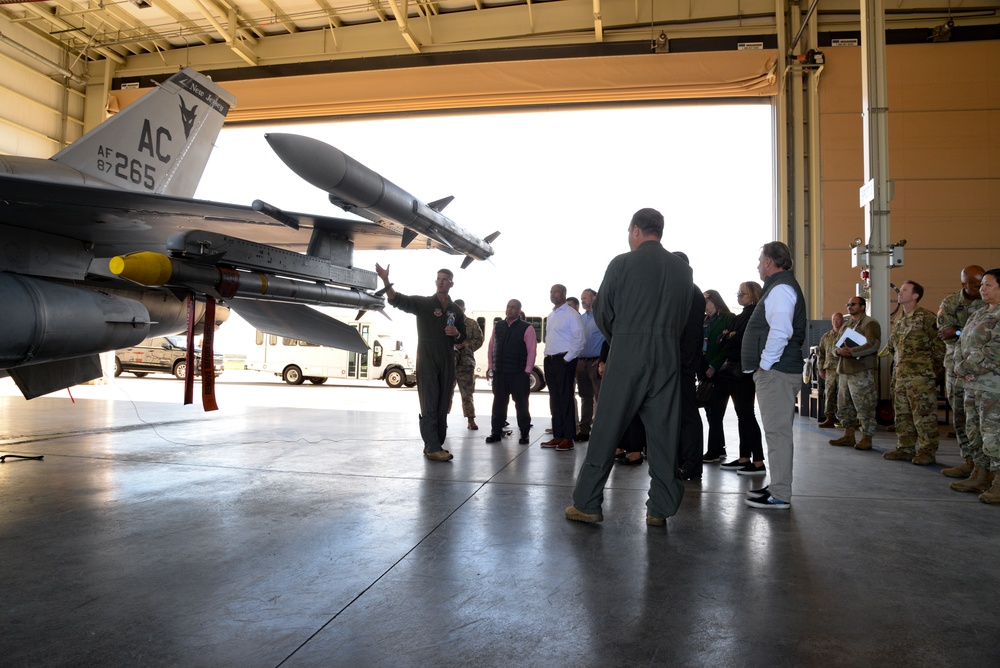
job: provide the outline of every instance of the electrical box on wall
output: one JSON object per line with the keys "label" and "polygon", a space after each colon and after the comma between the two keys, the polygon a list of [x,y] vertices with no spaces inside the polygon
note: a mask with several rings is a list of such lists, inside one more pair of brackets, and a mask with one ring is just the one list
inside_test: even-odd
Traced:
{"label": "electrical box on wall", "polygon": [[889,262],[889,268],[900,267],[904,265],[904,248],[901,246],[895,246],[890,249]]}
{"label": "electrical box on wall", "polygon": [[869,264],[869,252],[866,246],[856,246],[851,248],[852,260],[852,267],[854,268],[871,266]]}

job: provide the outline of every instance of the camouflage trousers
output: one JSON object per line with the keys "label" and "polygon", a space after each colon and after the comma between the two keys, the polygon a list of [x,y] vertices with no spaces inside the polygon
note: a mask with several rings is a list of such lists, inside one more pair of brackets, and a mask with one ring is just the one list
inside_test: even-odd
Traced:
{"label": "camouflage trousers", "polygon": [[936,453],[939,443],[939,431],[937,413],[937,387],[934,377],[930,375],[893,377],[892,389],[895,417],[894,421],[898,448],[903,450],[926,449],[931,453]]}
{"label": "camouflage trousers", "polygon": [[964,393],[966,420],[966,429],[973,460],[975,465],[994,471],[1000,470],[1000,393],[970,388],[966,388]]}
{"label": "camouflage trousers", "polygon": [[870,436],[874,435],[877,425],[875,416],[877,401],[875,374],[874,370],[863,370],[855,373],[839,375],[838,403],[837,418],[846,427],[860,427],[864,435]]}
{"label": "camouflage trousers", "polygon": [[825,404],[824,414],[827,419],[837,416],[838,412],[837,410],[839,401],[838,392],[839,383],[838,385],[839,374],[835,368],[825,370],[826,376],[824,380]]}
{"label": "camouflage trousers", "polygon": [[[457,385],[461,395],[463,411],[463,415],[468,418],[474,418],[476,414],[473,398],[475,387],[475,366],[457,366],[455,373],[455,383],[452,388],[452,397],[454,394],[455,385]],[[449,404],[449,413],[451,409],[451,404]]]}
{"label": "camouflage trousers", "polygon": [[966,398],[965,383],[963,378],[952,373],[949,369],[946,373],[946,391],[949,403],[952,409],[953,424],[962,456],[975,458],[975,451],[981,448],[973,448],[970,443],[970,438],[967,434],[967,411],[965,407]]}

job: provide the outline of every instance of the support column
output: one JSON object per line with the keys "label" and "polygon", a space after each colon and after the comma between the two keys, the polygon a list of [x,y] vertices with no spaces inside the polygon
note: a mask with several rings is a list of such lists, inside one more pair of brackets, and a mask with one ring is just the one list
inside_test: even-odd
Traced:
{"label": "support column", "polygon": [[[778,50],[787,56],[779,83],[777,143],[780,168],[778,176],[778,227],[776,238],[786,242],[792,251],[795,275],[805,295],[809,317],[815,319],[822,317],[820,268],[819,199],[819,159],[818,78],[822,67],[811,58],[811,49],[815,49],[817,37],[814,0],[804,18],[799,0],[781,2],[782,12],[778,19]],[[797,38],[791,45],[786,40],[788,34]],[[802,57],[809,50],[809,57]]]}
{"label": "support column", "polygon": [[86,96],[84,108],[84,133],[88,132],[106,119],[106,113],[112,82],[116,68],[115,63],[108,59],[89,63],[88,73],[89,77],[86,87]]}
{"label": "support column", "polygon": [[[862,78],[863,110],[864,184],[861,197],[865,210],[865,242],[869,257],[870,283],[869,314],[880,323],[883,334],[883,345],[888,339],[890,325],[889,232],[889,203],[891,196],[888,174],[888,106],[886,74],[884,0],[861,0]],[[886,400],[889,396],[890,364],[884,357],[879,366],[880,398]]]}

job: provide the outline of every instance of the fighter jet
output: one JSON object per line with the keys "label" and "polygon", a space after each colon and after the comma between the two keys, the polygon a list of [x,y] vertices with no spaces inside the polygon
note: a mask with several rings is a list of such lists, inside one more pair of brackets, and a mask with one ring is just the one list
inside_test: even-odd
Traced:
{"label": "fighter jet", "polygon": [[259,200],[248,206],[192,199],[234,97],[209,79],[189,68],[180,72],[49,159],[0,156],[0,300],[5,310],[0,326],[0,374],[7,371],[27,399],[100,377],[99,353],[132,346],[150,336],[203,332],[207,340],[216,323],[204,317],[218,299],[261,331],[361,353],[368,347],[354,329],[309,307],[315,305],[379,311],[385,307],[374,272],[353,266],[353,249],[397,249],[400,234],[372,223],[287,212]]}
{"label": "fighter jet", "polygon": [[461,267],[466,269],[473,260],[487,260],[494,252],[490,243],[500,235],[499,230],[480,240],[440,212],[454,199],[450,196],[427,204],[371,169],[334,147],[313,138],[294,134],[272,133],[266,135],[266,139],[278,156],[292,171],[311,184],[327,192],[332,203],[346,211],[363,217],[401,235],[401,246],[405,248],[422,235],[427,246],[435,247],[447,253],[467,255]]}

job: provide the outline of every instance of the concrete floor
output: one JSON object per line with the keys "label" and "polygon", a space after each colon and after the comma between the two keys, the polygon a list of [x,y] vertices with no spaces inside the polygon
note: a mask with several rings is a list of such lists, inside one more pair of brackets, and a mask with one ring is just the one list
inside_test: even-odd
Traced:
{"label": "concrete floor", "polygon": [[[179,383],[168,378],[120,378],[110,387],[74,388],[75,404],[64,395],[23,402],[8,380],[0,381],[3,424],[0,453],[45,454],[44,462],[9,460],[0,466],[0,663],[4,666],[792,666],[998,666],[998,533],[1000,510],[950,490],[939,468],[884,461],[879,454],[895,445],[892,434],[879,433],[872,453],[827,446],[832,433],[803,418],[796,429],[795,499],[791,512],[754,510],[743,505],[744,492],[763,483],[707,464],[704,481],[689,484],[680,513],[663,529],[645,526],[646,466],[614,469],[600,526],[571,523],[562,517],[585,447],[564,454],[538,448],[547,420],[547,394],[533,396],[533,443],[490,445],[454,417],[449,446],[456,460],[443,464],[423,460],[417,431],[415,390],[380,387],[290,386],[229,373],[217,390],[222,410],[211,415],[179,404]],[[939,459],[948,465],[959,463],[955,441],[944,438]],[[480,415],[488,416],[491,396],[484,385],[475,398]],[[735,420],[727,420],[731,453],[736,445]]]}

